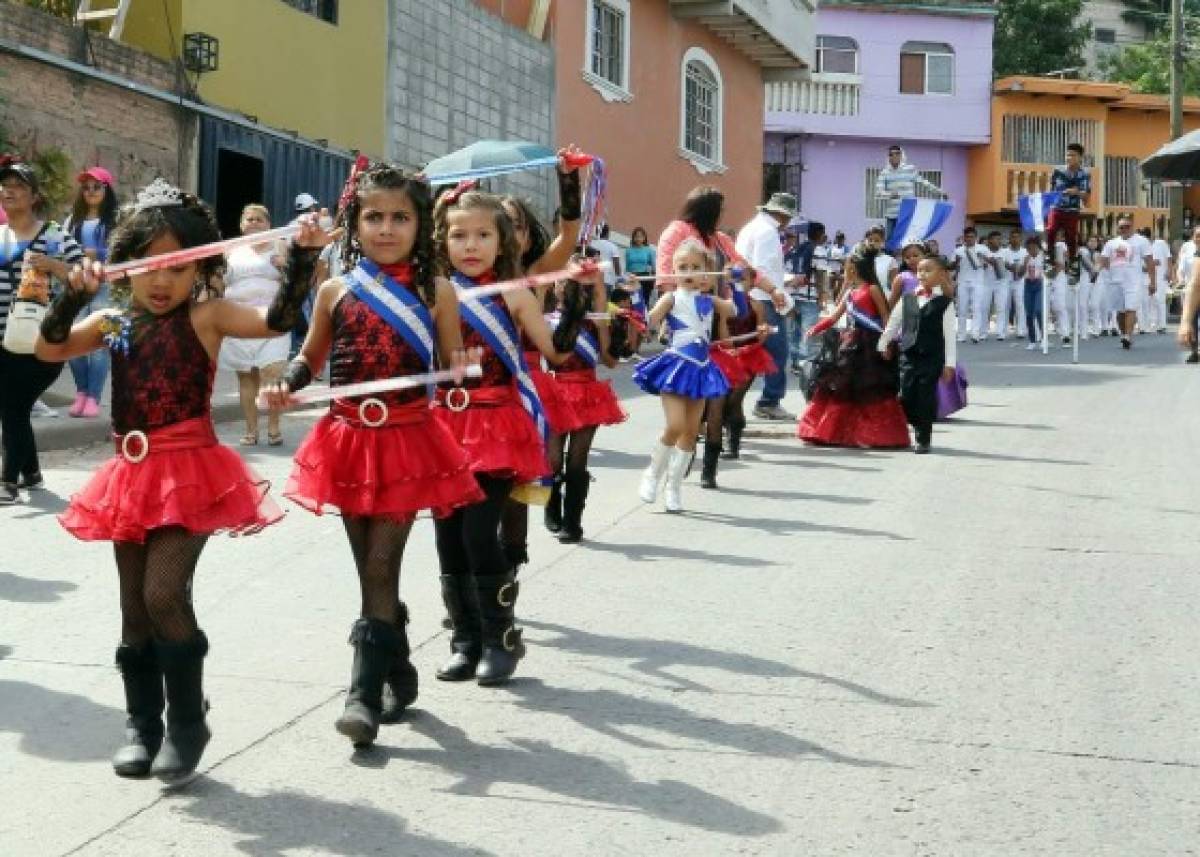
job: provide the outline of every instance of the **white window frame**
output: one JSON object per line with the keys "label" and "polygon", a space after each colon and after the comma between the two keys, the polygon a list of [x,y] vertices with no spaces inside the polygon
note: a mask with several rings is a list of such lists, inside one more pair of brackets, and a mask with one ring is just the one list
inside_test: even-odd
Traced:
{"label": "white window frame", "polygon": [[[900,55],[920,55],[924,57],[924,76],[922,93],[910,93],[900,92],[902,96],[917,97],[929,96],[946,97],[951,97],[955,95],[957,87],[957,71],[956,54],[953,50],[947,51],[913,50],[904,50],[905,46],[914,42],[906,42],[901,47]],[[951,66],[951,83],[949,92],[931,92],[929,86],[930,78],[930,64],[929,59],[934,56],[949,58]]]}
{"label": "white window frame", "polygon": [[[851,37],[841,36],[834,34],[825,33],[817,35],[816,60],[816,69],[814,73],[830,77],[834,76],[841,77],[857,77],[861,70],[861,61],[860,48],[857,41]],[[854,58],[854,69],[850,72],[830,72],[823,67],[824,60],[823,55],[826,51],[841,53],[852,53]],[[830,48],[821,46],[821,40],[824,38],[843,39],[853,44],[853,49],[845,48]]]}
{"label": "white window frame", "polygon": [[[690,162],[700,174],[715,173],[725,173],[727,169],[723,159],[724,127],[724,83],[720,68],[715,59],[702,48],[693,46],[685,52],[680,65],[680,113],[678,150],[681,157]],[[687,135],[687,68],[693,62],[704,66],[712,75],[716,82],[713,152],[711,157],[689,150],[686,145]]]}
{"label": "white window frame", "polygon": [[[586,0],[585,32],[582,77],[590,85],[608,102],[630,102],[634,97],[631,90],[631,72],[630,65],[632,32],[630,0]],[[623,16],[622,50],[622,81],[618,84],[593,72],[591,68],[593,52],[595,11],[597,4],[609,7]]]}

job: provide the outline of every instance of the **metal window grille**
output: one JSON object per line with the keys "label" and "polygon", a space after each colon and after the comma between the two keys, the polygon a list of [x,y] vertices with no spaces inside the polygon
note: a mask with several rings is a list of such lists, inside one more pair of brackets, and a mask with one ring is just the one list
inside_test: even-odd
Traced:
{"label": "metal window grille", "polygon": [[336,25],[338,20],[338,0],[282,0],[288,5],[298,10],[314,16],[328,23]]}
{"label": "metal window grille", "polygon": [[[870,219],[883,219],[886,215],[887,199],[876,199],[876,183],[882,170],[879,166],[866,169],[865,180],[865,216]],[[937,187],[941,187],[943,173],[939,170],[920,170],[918,174]],[[916,197],[921,198],[927,198],[936,199],[941,197],[919,184],[916,188]]]}
{"label": "metal window grille", "polygon": [[703,63],[692,61],[686,65],[685,86],[685,131],[684,148],[697,155],[712,160],[717,160],[718,84],[714,75]]}
{"label": "metal window grille", "polygon": [[1104,202],[1106,206],[1137,207],[1140,178],[1137,158],[1105,156],[1104,169]]}
{"label": "metal window grille", "polygon": [[1152,208],[1167,209],[1170,205],[1170,188],[1158,182],[1152,182],[1146,186],[1146,195],[1145,207]]}
{"label": "metal window grille", "polygon": [[1045,116],[1005,115],[1002,124],[1002,144],[1003,160],[1008,163],[1049,164],[1057,165],[1064,163],[1066,148],[1071,143],[1080,143],[1085,149],[1084,165],[1091,166],[1094,162],[1090,153],[1097,149],[1099,136],[1099,122],[1092,120],[1065,119]]}
{"label": "metal window grille", "polygon": [[593,13],[591,72],[619,87],[625,88],[624,51],[625,27],[625,16],[622,11],[599,0],[594,0]]}
{"label": "metal window grille", "polygon": [[853,39],[847,37],[819,35],[817,39],[817,65],[816,72],[821,73],[835,73],[854,74],[858,73],[858,45]]}

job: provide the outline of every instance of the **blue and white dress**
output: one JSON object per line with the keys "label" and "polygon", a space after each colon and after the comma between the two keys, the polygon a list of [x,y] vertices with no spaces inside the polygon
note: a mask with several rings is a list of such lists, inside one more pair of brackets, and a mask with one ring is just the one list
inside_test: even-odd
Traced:
{"label": "blue and white dress", "polygon": [[728,394],[730,387],[724,375],[710,357],[710,343],[715,309],[712,296],[681,288],[673,292],[674,306],[665,320],[672,335],[669,347],[659,355],[639,364],[633,375],[634,380],[642,390],[656,395],[666,393],[694,399],[718,398]]}

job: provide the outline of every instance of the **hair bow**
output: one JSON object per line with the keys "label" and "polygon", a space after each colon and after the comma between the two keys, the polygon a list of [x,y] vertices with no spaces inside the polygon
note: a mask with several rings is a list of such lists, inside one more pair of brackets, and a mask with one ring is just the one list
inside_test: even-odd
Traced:
{"label": "hair bow", "polygon": [[356,158],[338,201],[337,208],[339,212],[343,211],[353,199],[357,191],[359,176],[370,167],[370,160],[364,155],[360,155]]}
{"label": "hair bow", "polygon": [[476,189],[479,185],[478,180],[470,179],[461,181],[453,188],[442,195],[446,205],[452,205],[456,204],[464,193]]}
{"label": "hair bow", "polygon": [[6,168],[14,165],[24,163],[23,158],[19,155],[7,153],[0,155],[0,168]]}

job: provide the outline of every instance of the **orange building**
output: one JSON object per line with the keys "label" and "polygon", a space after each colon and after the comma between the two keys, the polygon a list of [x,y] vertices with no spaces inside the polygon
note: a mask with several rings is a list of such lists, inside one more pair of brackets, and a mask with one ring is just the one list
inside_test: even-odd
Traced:
{"label": "orange building", "polygon": [[[1169,140],[1169,105],[1165,96],[1135,94],[1127,85],[1029,77],[1010,77],[997,80],[993,87],[991,144],[971,150],[967,214],[975,223],[1018,223],[1017,199],[1022,194],[1047,190],[1052,169],[1064,161],[1066,145],[1079,141],[1086,149],[1085,163],[1092,169],[1093,191],[1085,212],[1084,233],[1113,234],[1116,219],[1124,213],[1133,217],[1137,229],[1148,225],[1159,235],[1165,234],[1168,209],[1167,188],[1143,180],[1138,163]],[[1200,99],[1184,99],[1184,132],[1200,127]],[[1185,206],[1196,212],[1200,199],[1200,188],[1185,191]]]}
{"label": "orange building", "polygon": [[761,200],[763,180],[764,81],[791,78],[811,64],[815,42],[812,0],[564,0],[476,0],[477,4],[556,47],[556,141],[560,146],[572,142],[604,158],[608,167],[608,221],[619,241],[640,224],[652,238],[677,215],[687,193],[698,184],[718,185],[726,195],[727,226],[737,226],[751,217]]}

